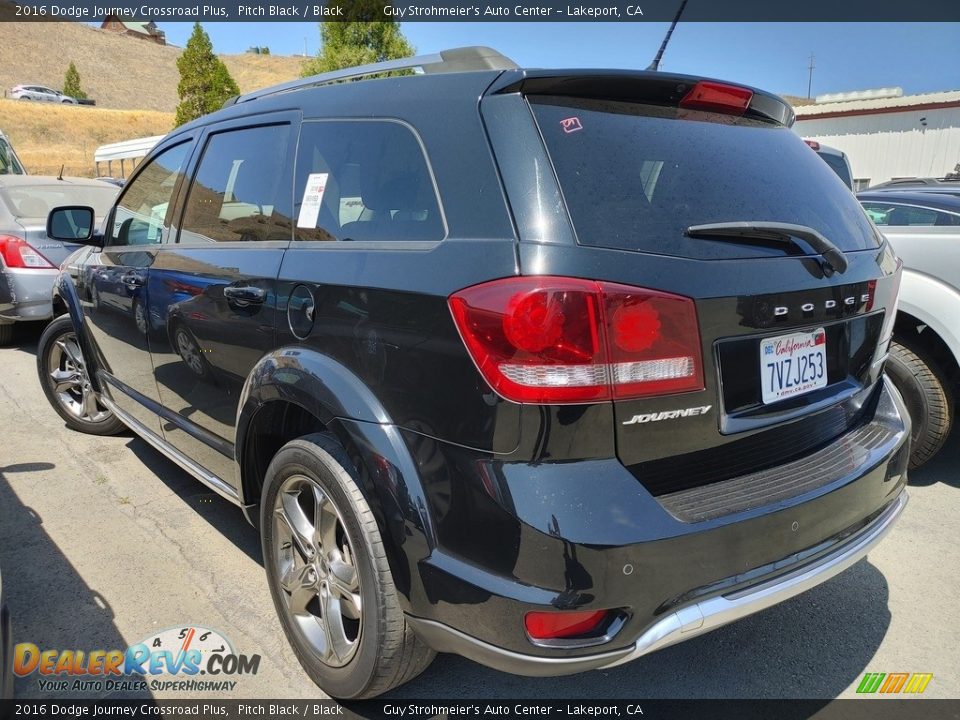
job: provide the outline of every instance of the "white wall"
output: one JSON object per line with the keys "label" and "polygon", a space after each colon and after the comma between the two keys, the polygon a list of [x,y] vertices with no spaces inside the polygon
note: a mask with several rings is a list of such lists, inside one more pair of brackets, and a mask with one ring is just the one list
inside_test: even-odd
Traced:
{"label": "white wall", "polygon": [[[960,162],[960,108],[938,109],[805,120],[799,116],[793,128],[802,137],[812,139],[841,150],[848,155],[855,179],[869,179],[872,185],[898,177],[942,177]],[[920,118],[926,118],[926,128],[921,125]]]}

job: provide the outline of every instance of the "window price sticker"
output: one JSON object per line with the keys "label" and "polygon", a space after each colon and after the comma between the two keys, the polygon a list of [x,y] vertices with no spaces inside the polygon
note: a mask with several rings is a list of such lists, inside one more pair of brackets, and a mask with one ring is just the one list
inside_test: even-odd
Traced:
{"label": "window price sticker", "polygon": [[313,173],[308,176],[296,225],[300,228],[316,228],[328,177],[328,173]]}

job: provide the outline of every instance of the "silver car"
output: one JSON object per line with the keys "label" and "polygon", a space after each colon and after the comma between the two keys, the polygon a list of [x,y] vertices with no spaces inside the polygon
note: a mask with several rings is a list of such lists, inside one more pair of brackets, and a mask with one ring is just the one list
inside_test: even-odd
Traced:
{"label": "silver car", "polygon": [[48,213],[52,208],[60,206],[92,206],[100,218],[109,210],[119,190],[116,186],[91,179],[17,175],[0,175],[0,345],[12,339],[13,322],[48,319],[52,314],[51,298],[53,284],[59,264],[79,246],[49,239],[46,226]]}
{"label": "silver car", "polygon": [[78,100],[59,91],[44,86],[32,84],[20,84],[11,89],[10,97],[15,99],[58,103],[63,104],[78,104]]}
{"label": "silver car", "polygon": [[933,457],[947,441],[954,417],[954,409],[960,398],[960,245],[960,197],[937,192],[888,191],[861,191],[857,196],[867,213],[886,237],[904,263],[896,322],[886,370],[903,397],[912,417],[911,467],[917,467]]}

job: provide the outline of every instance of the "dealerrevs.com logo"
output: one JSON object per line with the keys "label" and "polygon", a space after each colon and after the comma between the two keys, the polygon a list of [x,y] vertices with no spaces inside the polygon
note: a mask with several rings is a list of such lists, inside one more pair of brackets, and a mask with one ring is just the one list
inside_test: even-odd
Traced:
{"label": "dealerrevs.com logo", "polygon": [[38,688],[43,691],[90,692],[135,691],[233,691],[237,685],[236,676],[254,675],[258,672],[261,655],[236,654],[230,641],[216,631],[196,625],[164,630],[124,649],[95,650],[57,649],[43,649],[32,643],[20,643],[15,646],[13,671],[19,677],[38,674]]}

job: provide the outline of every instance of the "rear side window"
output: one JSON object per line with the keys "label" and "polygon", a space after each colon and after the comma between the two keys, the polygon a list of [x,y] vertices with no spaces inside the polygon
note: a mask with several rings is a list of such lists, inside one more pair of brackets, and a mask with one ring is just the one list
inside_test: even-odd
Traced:
{"label": "rear side window", "polygon": [[273,125],[220,132],[211,136],[207,143],[187,199],[180,238],[181,242],[289,241],[292,229],[289,156],[288,151],[291,138],[290,125]]}
{"label": "rear side window", "polygon": [[800,252],[794,245],[722,242],[685,236],[684,231],[692,225],[740,221],[769,221],[812,226],[844,251],[878,247],[878,237],[856,200],[835,173],[788,128],[742,118],[664,107],[597,100],[539,97],[530,101],[556,171],[579,243],[585,245],[704,259],[745,258]]}
{"label": "rear side window", "polygon": [[384,121],[318,121],[303,123],[298,151],[294,194],[295,198],[296,240],[433,241],[444,239],[446,231],[432,176],[419,141],[410,128],[398,122]]}

